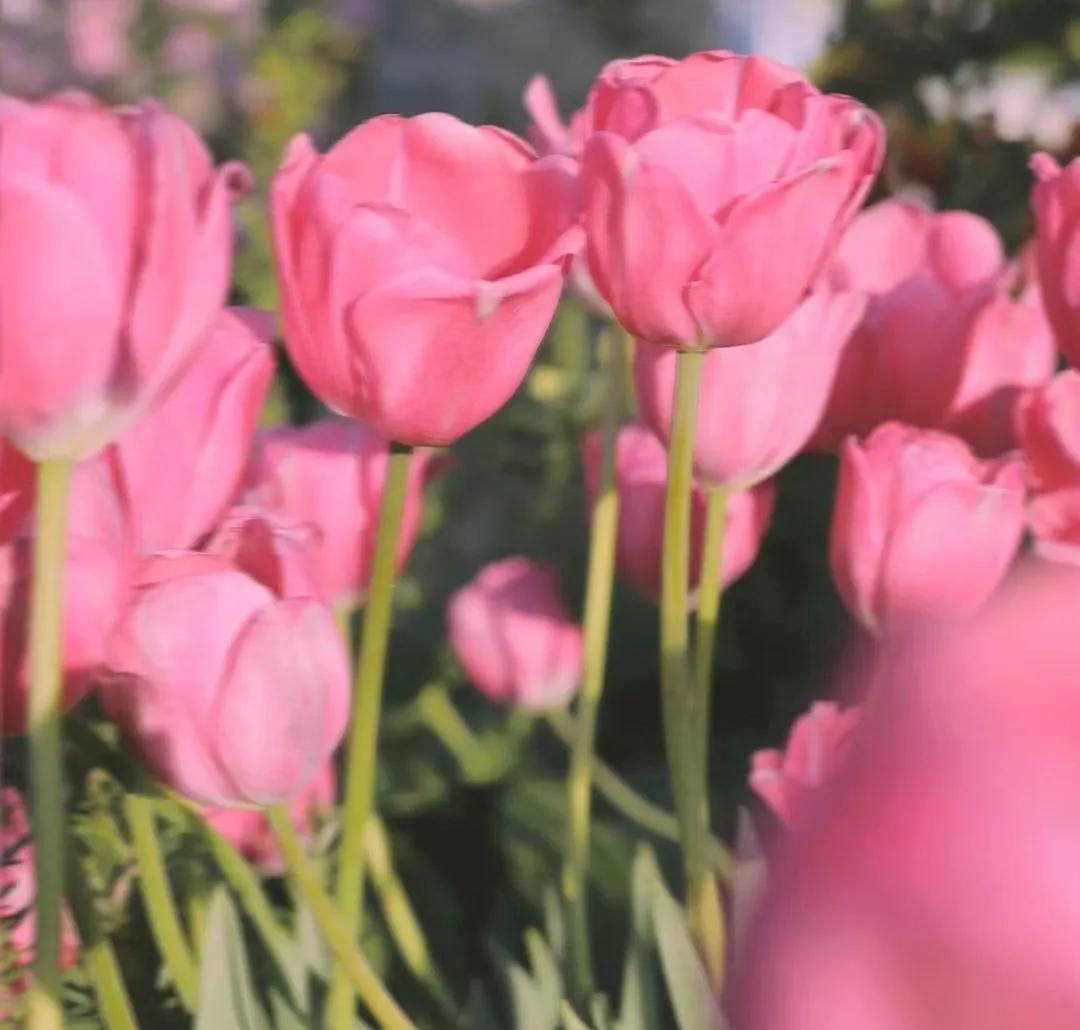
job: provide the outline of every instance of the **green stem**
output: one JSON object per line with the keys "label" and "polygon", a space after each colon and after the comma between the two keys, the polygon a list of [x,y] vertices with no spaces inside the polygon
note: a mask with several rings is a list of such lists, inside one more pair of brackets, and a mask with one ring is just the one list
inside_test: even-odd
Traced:
{"label": "green stem", "polygon": [[125,796],[125,808],[139,869],[140,889],[151,930],[180,1000],[189,1012],[195,1013],[198,994],[198,970],[176,907],[156,832],[152,800],[143,794],[130,793]]}
{"label": "green stem", "polygon": [[574,999],[587,1007],[593,996],[593,975],[588,924],[587,892],[590,816],[596,730],[605,677],[615,563],[618,510],[615,465],[621,406],[621,385],[623,374],[623,350],[621,337],[612,332],[601,339],[600,357],[608,377],[601,441],[601,469],[592,513],[583,625],[584,651],[583,679],[576,710],[577,727],[573,740],[567,783],[567,817],[561,879],[562,893],[568,911],[571,977]]}
{"label": "green stem", "polygon": [[81,943],[81,957],[93,983],[97,1001],[98,1014],[107,1030],[138,1030],[138,1025],[111,942],[100,926],[89,887],[85,881],[81,861],[77,855],[75,842],[69,840],[66,857],[67,895]]}
{"label": "green stem", "polygon": [[[268,819],[280,846],[295,887],[308,905],[328,946],[332,951],[353,990],[384,1030],[412,1030],[412,1023],[389,994],[354,943],[353,934],[322,888],[319,878],[311,864],[294,829],[287,809],[280,805],[267,810]],[[351,1010],[348,1017],[355,1022]]]}
{"label": "green stem", "polygon": [[[364,844],[366,828],[374,808],[376,754],[385,662],[392,611],[398,543],[412,450],[392,443],[387,464],[371,578],[364,615],[347,748],[342,840],[338,861],[336,896],[342,919],[352,941],[360,938],[364,876]],[[343,973],[339,970],[333,978],[328,1006],[328,1026],[348,1030],[353,1026],[352,1005]]]}
{"label": "green stem", "polygon": [[37,509],[33,553],[33,570],[29,650],[30,684],[27,732],[30,756],[30,796],[35,853],[36,899],[36,951],[34,977],[27,1000],[28,1030],[59,1030],[63,1019],[60,992],[61,977],[59,962],[61,900],[63,895],[63,797],[60,710],[62,683],[61,659],[63,582],[65,564],[68,497],[72,465],[68,460],[51,460],[37,464]]}

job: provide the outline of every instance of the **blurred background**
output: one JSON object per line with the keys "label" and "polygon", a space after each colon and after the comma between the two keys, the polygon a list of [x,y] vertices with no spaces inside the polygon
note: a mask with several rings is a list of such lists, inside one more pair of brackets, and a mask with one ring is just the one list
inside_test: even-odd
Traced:
{"label": "blurred background", "polygon": [[[1080,3],[1075,0],[327,0],[304,3],[287,0],[0,0],[0,90],[27,97],[74,85],[119,102],[156,95],[202,130],[217,155],[249,162],[263,191],[288,138],[304,129],[325,145],[373,113],[440,110],[525,131],[521,89],[535,72],[548,74],[566,115],[579,104],[601,64],[616,56],[652,52],[677,56],[713,46],[764,53],[807,70],[823,88],[851,93],[878,109],[889,127],[889,155],[877,194],[914,194],[941,208],[965,207],[991,218],[1014,249],[1029,233],[1027,162],[1034,148],[1072,155],[1080,143]],[[492,933],[512,941],[541,919],[545,890],[557,873],[565,751],[550,731],[495,710],[460,681],[443,645],[442,614],[447,596],[487,561],[518,552],[558,564],[568,605],[580,612],[587,538],[578,441],[598,416],[592,340],[599,326],[568,300],[527,383],[508,407],[454,449],[452,465],[431,491],[426,530],[403,583],[391,658],[381,797],[403,876],[451,979],[486,962]],[[738,808],[748,803],[744,770],[751,750],[781,743],[793,719],[824,692],[852,633],[828,575],[826,545],[835,474],[833,458],[803,456],[780,475],[777,513],[758,562],[725,598],[716,677],[714,792],[716,830],[730,838]],[[652,605],[621,586],[616,595],[608,686],[601,718],[599,753],[641,792],[667,806],[656,676],[656,616]],[[619,960],[633,837],[601,802],[594,858],[595,925],[610,936],[613,968]],[[261,196],[244,208],[235,301],[273,308],[274,290]],[[283,368],[266,420],[304,422],[320,412],[280,357]],[[469,760],[447,746],[446,720],[416,702],[424,687],[450,698],[476,736]],[[377,923],[369,931],[374,952],[383,947]]]}

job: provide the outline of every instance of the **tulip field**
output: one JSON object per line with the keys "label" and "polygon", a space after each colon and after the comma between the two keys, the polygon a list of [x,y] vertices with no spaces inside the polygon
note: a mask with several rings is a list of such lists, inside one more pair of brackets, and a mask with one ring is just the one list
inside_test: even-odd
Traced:
{"label": "tulip field", "polygon": [[[714,4],[709,22],[673,3],[663,35],[638,5],[550,3],[547,64],[536,62],[531,0],[410,0],[416,26],[388,4],[73,0],[54,9],[26,0],[0,18],[0,1026],[119,1030],[354,1030],[1077,1030],[1080,1019],[1080,12],[1057,0],[819,0],[831,20],[777,30],[805,10],[787,0]],[[484,56],[443,66],[408,56],[434,39]],[[561,65],[555,42],[567,18],[579,47]]]}

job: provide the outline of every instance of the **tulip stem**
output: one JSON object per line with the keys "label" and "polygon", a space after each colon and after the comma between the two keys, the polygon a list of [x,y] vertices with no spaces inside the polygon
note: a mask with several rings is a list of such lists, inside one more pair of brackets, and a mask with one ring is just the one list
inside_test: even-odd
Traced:
{"label": "tulip stem", "polygon": [[568,913],[571,980],[574,999],[587,1009],[593,996],[593,974],[588,923],[587,888],[592,788],[596,730],[605,677],[615,563],[618,510],[618,497],[615,481],[615,457],[621,410],[622,379],[625,373],[621,335],[611,331],[599,339],[599,357],[607,377],[605,405],[601,440],[602,446],[600,475],[592,512],[583,623],[584,657],[582,685],[578,698],[567,782],[567,816],[560,886]]}
{"label": "tulip stem", "polygon": [[62,744],[60,718],[62,683],[61,651],[62,639],[63,583],[65,565],[68,498],[72,464],[66,459],[39,462],[36,470],[37,508],[33,555],[29,653],[30,683],[27,732],[30,757],[30,795],[36,878],[36,952],[33,983],[27,999],[28,1030],[59,1030],[62,1024],[60,957],[61,907],[63,892],[63,813]]}
{"label": "tulip stem", "polygon": [[125,810],[132,837],[132,842],[138,864],[140,888],[151,931],[181,1002],[188,1011],[194,1013],[197,1005],[199,976],[196,963],[187,939],[173,896],[164,861],[157,837],[152,799],[145,795],[132,792],[125,795]]}
{"label": "tulip stem", "polygon": [[723,931],[717,882],[708,861],[707,838],[698,828],[709,824],[708,798],[695,772],[698,729],[693,724],[693,700],[688,633],[688,587],[694,435],[704,351],[682,351],[678,353],[669,446],[661,586],[661,688],[666,747],[687,881],[686,902],[689,924],[711,984],[719,986],[723,964]]}
{"label": "tulip stem", "polygon": [[[340,969],[344,971],[347,982],[384,1030],[410,1030],[412,1023],[384,987],[354,942],[353,933],[327,895],[294,829],[287,809],[279,805],[267,810],[268,819],[280,847],[295,887],[308,905],[328,946],[334,954]],[[350,1027],[355,1025],[354,1014],[349,1011]],[[348,1000],[352,1004],[351,992]]]}
{"label": "tulip stem", "polygon": [[[377,739],[382,697],[384,669],[392,611],[399,533],[402,520],[412,449],[391,443],[383,491],[371,578],[364,614],[347,746],[342,838],[337,867],[336,900],[351,940],[358,940],[362,922],[362,904],[364,888],[364,844],[367,825],[374,810]],[[353,1027],[352,1003],[342,969],[334,973],[328,1005],[328,1027],[344,1029]]]}

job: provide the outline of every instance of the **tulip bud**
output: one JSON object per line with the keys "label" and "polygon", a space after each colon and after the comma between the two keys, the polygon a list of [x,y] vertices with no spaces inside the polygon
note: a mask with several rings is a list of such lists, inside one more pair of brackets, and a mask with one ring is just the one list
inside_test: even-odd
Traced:
{"label": "tulip bud", "polygon": [[1048,317],[1054,329],[1059,347],[1072,366],[1080,365],[1080,262],[1076,259],[1080,244],[1080,159],[1075,159],[1063,169],[1048,154],[1040,153],[1032,158],[1031,165],[1036,181],[1032,191],[1032,201],[1036,222],[1036,257],[1039,278]]}

